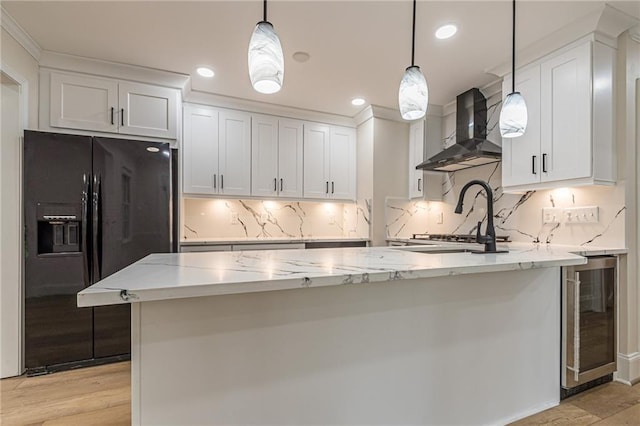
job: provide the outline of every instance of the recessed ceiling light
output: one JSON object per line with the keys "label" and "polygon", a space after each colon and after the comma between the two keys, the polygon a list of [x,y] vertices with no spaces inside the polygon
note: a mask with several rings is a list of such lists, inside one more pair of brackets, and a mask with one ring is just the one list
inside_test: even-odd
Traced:
{"label": "recessed ceiling light", "polygon": [[355,98],[350,102],[355,106],[360,106],[365,104],[365,99],[361,98]]}
{"label": "recessed ceiling light", "polygon": [[196,71],[200,76],[210,78],[214,76],[215,74],[213,70],[209,68],[205,67],[198,67]]}
{"label": "recessed ceiling light", "polygon": [[310,57],[309,53],[301,51],[296,51],[292,56],[295,61],[302,63],[307,62],[310,58]]}
{"label": "recessed ceiling light", "polygon": [[451,37],[456,34],[457,30],[456,26],[452,24],[448,24],[438,28],[435,33],[435,36],[439,39],[447,39]]}

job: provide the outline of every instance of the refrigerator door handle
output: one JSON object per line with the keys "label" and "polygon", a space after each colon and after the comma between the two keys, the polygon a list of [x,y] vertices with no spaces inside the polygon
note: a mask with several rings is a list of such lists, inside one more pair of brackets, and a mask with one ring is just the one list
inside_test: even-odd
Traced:
{"label": "refrigerator door handle", "polygon": [[93,271],[92,278],[93,284],[101,279],[101,263],[100,265],[101,257],[99,252],[100,224],[100,203],[101,179],[99,175],[94,175],[93,184],[93,203],[92,226],[93,233],[92,237],[93,254],[92,259]]}
{"label": "refrigerator door handle", "polygon": [[83,184],[82,199],[81,226],[82,249],[83,257],[83,275],[85,288],[90,285],[89,264],[88,230],[89,215],[88,202],[90,182],[89,177],[85,172],[83,175]]}

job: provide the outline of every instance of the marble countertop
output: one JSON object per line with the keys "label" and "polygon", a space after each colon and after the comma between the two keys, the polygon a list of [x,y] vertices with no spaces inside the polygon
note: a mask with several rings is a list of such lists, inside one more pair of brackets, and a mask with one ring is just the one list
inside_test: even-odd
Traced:
{"label": "marble countertop", "polygon": [[[584,246],[572,245],[549,244],[517,242],[510,242],[508,243],[497,243],[498,248],[513,250],[526,250],[530,248],[536,248],[539,250],[547,250],[552,252],[563,251],[583,256],[612,255],[624,254],[628,253],[628,249],[623,247]],[[483,244],[444,242],[432,241],[408,238],[388,238],[387,241],[392,242],[406,243],[414,247],[420,245],[434,245],[450,247],[465,247],[474,250],[483,250]]]}
{"label": "marble countertop", "polygon": [[219,238],[196,238],[182,239],[179,244],[182,245],[211,245],[234,244],[247,244],[270,243],[294,243],[317,242],[358,242],[362,241],[369,242],[370,238],[340,237],[313,237],[301,238],[279,237],[262,237],[258,238],[240,237],[235,238],[225,237]]}
{"label": "marble countertop", "polygon": [[420,252],[410,251],[411,247],[381,247],[298,250],[272,250],[250,251],[152,254],[80,292],[77,297],[78,306],[95,306],[170,299],[328,286],[361,284],[419,278],[517,270],[585,264],[585,258],[560,249],[533,247],[512,250],[508,253],[494,254],[477,254],[469,253],[425,254],[424,251],[437,250],[445,245],[431,245],[417,248]]}

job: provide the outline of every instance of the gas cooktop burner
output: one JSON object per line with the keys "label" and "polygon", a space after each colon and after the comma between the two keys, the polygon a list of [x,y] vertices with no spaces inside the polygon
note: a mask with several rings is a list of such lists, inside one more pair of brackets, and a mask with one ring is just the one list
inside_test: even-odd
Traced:
{"label": "gas cooktop burner", "polygon": [[[438,241],[451,242],[476,243],[476,235],[466,234],[414,234],[413,239],[423,240]],[[509,242],[509,236],[503,235],[496,235],[496,242]]]}

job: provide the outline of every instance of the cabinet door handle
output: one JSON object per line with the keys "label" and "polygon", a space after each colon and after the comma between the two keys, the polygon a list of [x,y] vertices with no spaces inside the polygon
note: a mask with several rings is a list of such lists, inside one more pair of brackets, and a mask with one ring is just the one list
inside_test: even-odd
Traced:
{"label": "cabinet door handle", "polygon": [[111,114],[110,119],[111,125],[114,125],[114,107],[112,107],[110,108]]}
{"label": "cabinet door handle", "polygon": [[329,183],[330,182],[326,181],[326,188],[325,193],[328,194],[329,192]]}
{"label": "cabinet door handle", "polygon": [[121,126],[124,126],[124,108],[121,108]]}
{"label": "cabinet door handle", "polygon": [[277,191],[277,178],[274,178],[274,192]]}
{"label": "cabinet door handle", "polygon": [[334,191],[334,183],[332,180],[331,185],[331,192],[333,195]]}
{"label": "cabinet door handle", "polygon": [[532,157],[532,174],[537,174],[536,169],[536,161],[537,157],[538,156],[534,155]]}
{"label": "cabinet door handle", "polygon": [[224,188],[224,177],[221,173],[220,178],[220,182],[221,180],[220,187],[221,185],[220,189],[223,190]]}
{"label": "cabinet door handle", "polygon": [[542,158],[542,170],[545,174],[547,171],[547,166],[546,162],[547,154],[545,153],[543,153]]}
{"label": "cabinet door handle", "polygon": [[421,192],[422,191],[421,187],[421,183],[422,179],[420,178],[418,178],[418,192]]}
{"label": "cabinet door handle", "polygon": [[217,176],[214,172],[213,177],[213,188],[216,189],[217,183]]}
{"label": "cabinet door handle", "polygon": [[283,190],[283,178],[281,178],[280,181],[280,192],[284,191]]}

